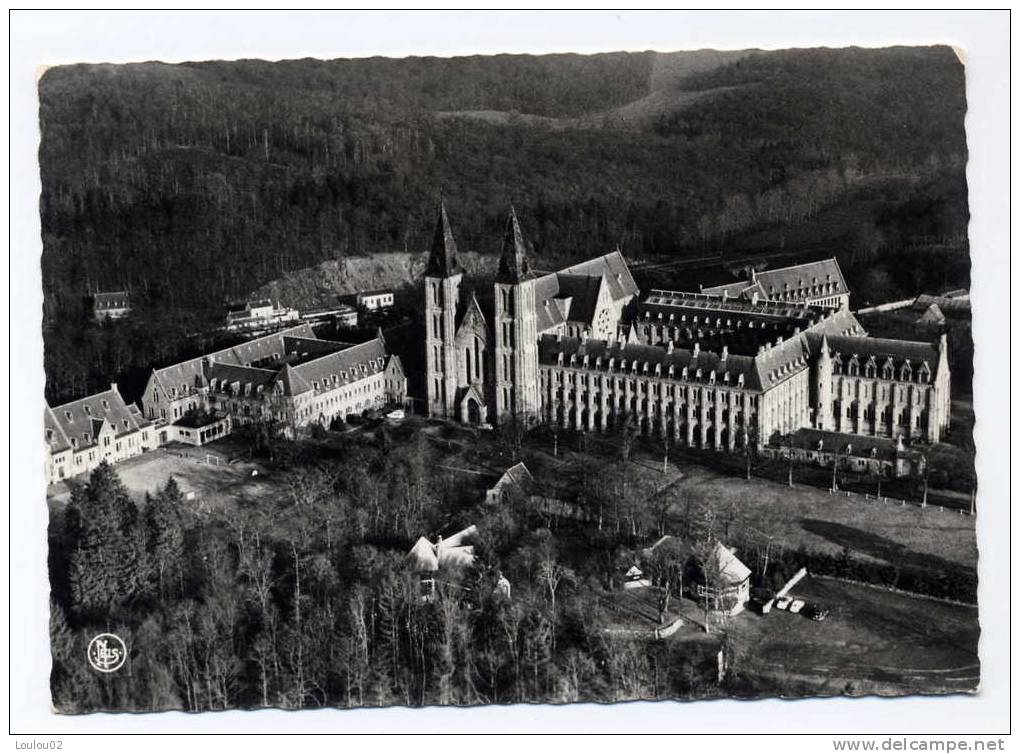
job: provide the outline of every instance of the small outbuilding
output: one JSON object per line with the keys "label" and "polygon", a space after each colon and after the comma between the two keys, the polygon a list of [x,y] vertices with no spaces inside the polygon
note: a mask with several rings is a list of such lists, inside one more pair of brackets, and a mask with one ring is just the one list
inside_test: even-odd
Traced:
{"label": "small outbuilding", "polygon": [[478,532],[476,526],[472,525],[445,539],[441,535],[434,544],[421,535],[406,557],[406,561],[410,570],[418,574],[420,578],[422,590],[421,596],[423,601],[431,600],[434,594],[436,573],[456,571],[471,566],[474,562],[474,547],[471,543],[477,536]]}

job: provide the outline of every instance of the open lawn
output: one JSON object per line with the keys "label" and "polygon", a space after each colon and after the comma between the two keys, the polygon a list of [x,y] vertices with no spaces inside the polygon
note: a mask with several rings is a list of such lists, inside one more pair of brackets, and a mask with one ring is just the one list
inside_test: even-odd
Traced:
{"label": "open lawn", "polygon": [[724,475],[705,467],[686,465],[682,468],[683,478],[665,493],[674,497],[673,512],[679,516],[686,501],[707,501],[713,504],[724,522],[731,521],[730,527],[754,527],[783,547],[796,549],[803,545],[807,549],[837,554],[847,546],[861,556],[898,564],[909,562],[936,567],[942,560],[976,568],[977,552],[974,518],[932,507],[926,509],[868,500],[858,494],[849,498],[807,485],[790,486],[757,478],[747,479]]}
{"label": "open lawn", "polygon": [[793,694],[867,694],[937,693],[975,691],[979,680],[979,661],[977,651],[979,632],[977,609],[811,576],[795,586],[792,596],[821,604],[831,612],[824,622],[815,622],[801,615],[775,610],[764,616],[747,611],[730,620],[726,633],[736,656],[732,667],[753,688]]}
{"label": "open lawn", "polygon": [[[189,504],[200,510],[219,508],[241,499],[264,499],[279,493],[279,484],[258,465],[246,461],[229,463],[231,446],[214,443],[202,448],[175,445],[157,449],[117,464],[115,468],[117,474],[135,500],[142,501],[146,493],[152,493],[165,484],[171,475],[175,478]],[[61,502],[69,500],[69,490],[56,490],[51,499]],[[254,470],[258,476],[251,476]]]}

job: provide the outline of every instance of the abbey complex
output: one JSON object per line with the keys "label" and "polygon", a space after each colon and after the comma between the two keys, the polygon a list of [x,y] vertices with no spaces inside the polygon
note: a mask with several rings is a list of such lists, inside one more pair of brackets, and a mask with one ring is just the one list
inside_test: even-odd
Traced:
{"label": "abbey complex", "polygon": [[477,424],[542,423],[583,431],[605,431],[623,426],[695,447],[732,450],[806,429],[904,441],[938,442],[950,422],[950,379],[945,335],[936,344],[870,338],[849,309],[850,292],[834,259],[754,274],[749,282],[690,292],[652,290],[642,297],[619,250],[555,272],[537,272],[530,264],[528,246],[516,216],[511,210],[502,244],[491,312],[467,289],[447,211],[441,205],[424,283],[427,361],[427,408],[430,416]]}
{"label": "abbey complex", "polygon": [[[872,459],[880,451],[902,465],[905,441],[938,442],[949,425],[950,379],[945,336],[935,343],[870,338],[849,309],[850,292],[835,259],[751,274],[750,280],[691,292],[652,290],[642,297],[620,250],[553,272],[536,272],[517,216],[511,210],[502,244],[491,306],[484,307],[465,282],[449,217],[441,204],[424,280],[426,415],[480,426],[549,424],[566,429],[603,432],[623,428],[688,446],[721,450],[765,446],[793,433],[811,431],[810,444],[837,446],[830,433],[867,436]],[[324,427],[356,413],[408,404],[407,383],[400,358],[391,353],[382,335],[359,345],[318,339],[307,322],[174,365],[153,369],[138,406],[127,404],[116,389],[45,410],[49,483],[88,472],[104,461],[118,462],[171,441],[203,446],[246,424],[266,423],[291,436],[314,423]]]}

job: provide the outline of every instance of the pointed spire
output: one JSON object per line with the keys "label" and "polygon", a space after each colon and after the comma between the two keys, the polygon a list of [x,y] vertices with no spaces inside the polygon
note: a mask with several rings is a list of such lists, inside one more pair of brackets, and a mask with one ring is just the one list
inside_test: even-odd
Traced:
{"label": "pointed spire", "polygon": [[528,259],[526,246],[520,226],[512,204],[501,248],[499,267],[496,283],[502,283],[516,284],[532,277]]}
{"label": "pointed spire", "polygon": [[457,249],[445,206],[445,201],[441,193],[437,220],[431,250],[426,269],[426,275],[433,277],[447,277],[464,272],[457,257]]}

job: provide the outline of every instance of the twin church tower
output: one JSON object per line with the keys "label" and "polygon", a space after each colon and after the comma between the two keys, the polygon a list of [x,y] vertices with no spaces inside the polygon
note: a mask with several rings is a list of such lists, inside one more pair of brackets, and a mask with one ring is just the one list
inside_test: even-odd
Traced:
{"label": "twin church tower", "polygon": [[441,201],[433,241],[425,273],[426,346],[428,414],[433,417],[454,419],[468,423],[497,423],[513,418],[530,421],[540,410],[538,387],[538,336],[535,286],[537,277],[531,270],[524,238],[515,212],[511,209],[504,234],[495,284],[491,329],[477,298],[463,289],[464,270],[459,261],[456,243],[445,207]]}

